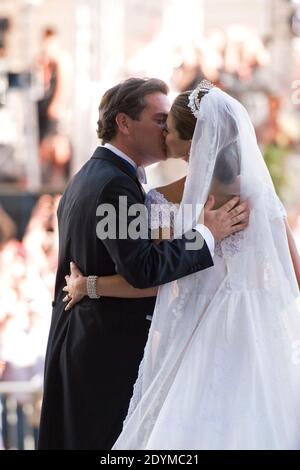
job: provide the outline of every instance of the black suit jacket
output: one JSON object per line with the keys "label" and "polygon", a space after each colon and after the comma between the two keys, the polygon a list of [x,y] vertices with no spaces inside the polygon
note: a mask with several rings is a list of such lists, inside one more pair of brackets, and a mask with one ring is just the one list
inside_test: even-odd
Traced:
{"label": "black suit jacket", "polygon": [[[99,240],[96,234],[97,224],[105,218],[96,216],[97,207],[103,203],[112,204],[116,209],[116,219],[120,219],[119,196],[127,196],[127,204],[144,203],[144,194],[142,188],[125,161],[104,147],[98,147],[92,157],[73,178],[62,197],[58,210],[59,230],[59,260],[52,317],[46,356],[44,392],[39,439],[39,449],[110,449],[121,431],[146,341],[150,322],[145,318],[153,313],[155,298],[129,299],[103,297],[98,300],[92,300],[86,297],[69,312],[65,312],[62,300],[64,296],[62,289],[65,284],[65,276],[70,272],[70,261],[74,261],[85,275],[105,276],[119,273],[133,285],[142,288],[163,284],[213,265],[209,251],[205,243],[201,250],[185,251],[185,240],[164,241],[158,244],[146,239],[113,239]],[[129,217],[128,224],[133,220]]]}

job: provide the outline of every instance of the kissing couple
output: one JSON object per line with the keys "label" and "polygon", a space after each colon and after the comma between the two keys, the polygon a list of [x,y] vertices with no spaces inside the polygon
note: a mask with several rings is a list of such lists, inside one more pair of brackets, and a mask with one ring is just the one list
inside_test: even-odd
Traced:
{"label": "kissing couple", "polygon": [[[256,140],[255,133],[247,112],[240,103],[207,81],[202,81],[195,90],[179,94],[170,108],[167,86],[161,80],[131,78],[104,93],[99,109],[98,135],[102,142],[91,158],[73,178],[62,197],[58,211],[59,229],[59,260],[45,368],[45,382],[39,441],[40,449],[223,449],[300,449],[300,384],[299,363],[295,348],[300,338],[299,296],[300,262],[284,209],[277,196]],[[155,229],[158,237],[146,239],[116,236],[99,238],[95,230],[105,215],[99,216],[99,206],[112,205],[118,222],[120,197],[125,197],[129,215],[131,205],[139,204],[148,208],[148,214],[159,204],[162,213],[172,205],[168,228],[163,217],[150,217],[149,231]],[[145,194],[141,182],[145,176],[143,167],[169,157],[184,158],[189,164],[187,177]],[[181,216],[186,205],[205,207],[201,214],[192,211],[182,232]],[[128,215],[128,225],[135,219]],[[193,246],[191,239],[201,241]]]}

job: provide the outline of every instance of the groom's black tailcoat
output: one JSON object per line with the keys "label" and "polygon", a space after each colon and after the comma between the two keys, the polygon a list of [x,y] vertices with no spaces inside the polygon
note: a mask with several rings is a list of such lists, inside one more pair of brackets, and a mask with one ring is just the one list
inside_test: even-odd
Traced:
{"label": "groom's black tailcoat", "polygon": [[39,449],[110,449],[121,431],[123,421],[126,415],[151,322],[146,317],[153,313],[155,298],[130,299],[102,297],[98,300],[92,300],[86,297],[67,313],[64,309],[62,288],[65,284],[65,276],[70,272],[70,261],[74,261],[85,275],[105,276],[119,273],[136,287],[141,288],[163,284],[213,265],[206,243],[201,249],[190,251],[184,249],[186,240],[164,241],[156,245],[149,240],[109,239],[101,241],[96,234],[96,226],[100,219],[96,214],[97,206],[102,203],[114,204],[118,216],[119,196],[128,196],[128,205],[135,203],[144,204],[144,196],[141,187],[126,162],[104,147],[98,147],[92,157],[75,176],[64,193],[58,209],[59,231],[59,260],[52,317],[46,356],[44,391],[39,440]]}

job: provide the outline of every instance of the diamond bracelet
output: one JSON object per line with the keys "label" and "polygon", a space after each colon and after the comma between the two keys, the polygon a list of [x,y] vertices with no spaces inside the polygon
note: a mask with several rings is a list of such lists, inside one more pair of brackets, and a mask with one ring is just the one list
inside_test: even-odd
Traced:
{"label": "diamond bracelet", "polygon": [[88,276],[87,279],[87,293],[89,298],[92,299],[99,299],[101,296],[97,294],[97,280],[98,276]]}

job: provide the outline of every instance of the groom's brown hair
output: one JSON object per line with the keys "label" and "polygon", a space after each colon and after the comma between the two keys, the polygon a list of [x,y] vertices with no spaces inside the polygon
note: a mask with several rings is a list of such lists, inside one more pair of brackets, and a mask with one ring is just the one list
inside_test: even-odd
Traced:
{"label": "groom's brown hair", "polygon": [[169,90],[165,82],[161,80],[153,78],[146,79],[138,78],[130,78],[108,90],[103,96],[99,108],[99,117],[97,131],[98,138],[104,143],[111,141],[116,136],[118,127],[116,121],[116,117],[118,113],[124,113],[134,120],[138,120],[146,105],[145,97],[150,94],[158,92],[167,95]]}

